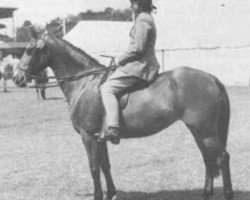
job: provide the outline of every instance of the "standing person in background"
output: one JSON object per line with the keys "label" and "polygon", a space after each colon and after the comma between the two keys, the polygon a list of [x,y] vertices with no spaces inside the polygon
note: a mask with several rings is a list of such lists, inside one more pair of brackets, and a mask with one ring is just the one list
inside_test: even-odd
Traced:
{"label": "standing person in background", "polygon": [[[1,66],[3,55],[2,51],[0,49],[0,69],[1,67]],[[0,81],[2,77],[1,69],[0,70]]]}
{"label": "standing person in background", "polygon": [[130,44],[128,50],[123,54],[115,59],[115,64],[119,67],[107,80],[103,85],[101,89],[101,94],[103,102],[104,107],[106,112],[106,118],[107,130],[103,130],[103,132],[99,137],[104,140],[109,140],[113,143],[118,144],[120,140],[120,133],[119,104],[117,99],[117,95],[141,83],[150,83],[155,80],[158,74],[159,67],[160,67],[155,55],[156,32],[156,28],[154,20],[151,13],[155,8],[152,3],[152,0],[130,0],[132,10],[133,10],[135,22],[130,32]]}

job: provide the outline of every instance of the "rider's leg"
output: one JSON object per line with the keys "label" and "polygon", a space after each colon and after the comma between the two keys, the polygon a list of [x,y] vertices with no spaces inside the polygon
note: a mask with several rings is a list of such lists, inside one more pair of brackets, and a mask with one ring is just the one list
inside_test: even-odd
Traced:
{"label": "rider's leg", "polygon": [[127,89],[130,88],[143,81],[143,80],[140,79],[136,77],[120,71],[115,71],[108,79],[103,85],[101,88],[101,94],[103,103],[106,113],[106,121],[108,128],[107,132],[105,132],[105,136],[104,136],[107,140],[111,140],[119,138],[119,126],[120,128],[119,119],[119,103],[117,99],[117,95]]}

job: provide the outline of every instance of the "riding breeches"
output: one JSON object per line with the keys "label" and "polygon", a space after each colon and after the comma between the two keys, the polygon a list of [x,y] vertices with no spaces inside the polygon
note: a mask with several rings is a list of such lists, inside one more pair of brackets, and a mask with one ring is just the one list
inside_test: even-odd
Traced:
{"label": "riding breeches", "polygon": [[120,113],[119,112],[120,108],[119,107],[119,103],[117,99],[117,95],[118,95],[122,92],[136,85],[141,82],[145,81],[139,78],[123,72],[118,69],[112,74],[102,86],[101,89],[101,94],[103,103],[106,113],[106,120],[107,126],[112,127],[119,127],[119,117]]}

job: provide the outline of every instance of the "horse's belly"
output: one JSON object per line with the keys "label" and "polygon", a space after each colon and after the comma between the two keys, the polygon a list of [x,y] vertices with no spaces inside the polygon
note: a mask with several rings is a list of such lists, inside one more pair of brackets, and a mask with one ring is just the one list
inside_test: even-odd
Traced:
{"label": "horse's belly", "polygon": [[135,96],[130,99],[126,108],[123,112],[122,125],[122,137],[126,138],[135,137],[142,137],[151,135],[156,133],[162,130],[170,125],[178,119],[177,112],[174,108],[173,104],[174,100],[171,95],[171,92],[165,87],[165,91],[160,92],[158,91],[147,91],[142,93]]}
{"label": "horse's belly", "polygon": [[145,124],[133,124],[133,122],[129,122],[129,119],[128,122],[123,124],[122,133],[122,137],[125,138],[135,138],[149,136],[157,133],[171,125],[171,124],[177,120],[178,119],[170,120],[167,118],[162,118],[158,120],[156,119],[147,119],[143,122],[145,122]]}

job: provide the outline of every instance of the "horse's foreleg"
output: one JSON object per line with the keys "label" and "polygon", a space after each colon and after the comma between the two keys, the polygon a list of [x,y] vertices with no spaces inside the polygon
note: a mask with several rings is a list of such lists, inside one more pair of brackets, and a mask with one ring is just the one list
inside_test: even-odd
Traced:
{"label": "horse's foreleg", "polygon": [[39,100],[39,89],[37,85],[36,88],[37,100]]}
{"label": "horse's foreleg", "polygon": [[106,200],[115,200],[116,198],[116,192],[115,185],[114,185],[110,170],[110,162],[108,152],[107,144],[108,143],[104,142],[100,144],[100,151],[101,163],[101,167],[105,177],[107,186],[107,195],[105,199]]}
{"label": "horse's foreleg", "polygon": [[211,174],[211,171],[212,167],[210,166],[210,162],[205,163],[207,162],[205,161],[204,160],[206,168],[206,169],[204,190],[203,191],[204,199],[208,199],[209,198],[213,195],[214,183],[214,176],[215,175]]}
{"label": "horse's foreleg", "polygon": [[40,92],[41,90],[41,95],[42,99],[46,99],[46,95],[45,91],[46,87],[44,86],[42,86]]}
{"label": "horse's foreleg", "polygon": [[83,143],[86,149],[89,161],[89,164],[92,177],[94,185],[94,200],[103,200],[103,194],[101,185],[100,174],[100,164],[99,145],[101,144],[97,143],[97,142],[95,138],[89,135],[85,132],[83,131],[81,134]]}

